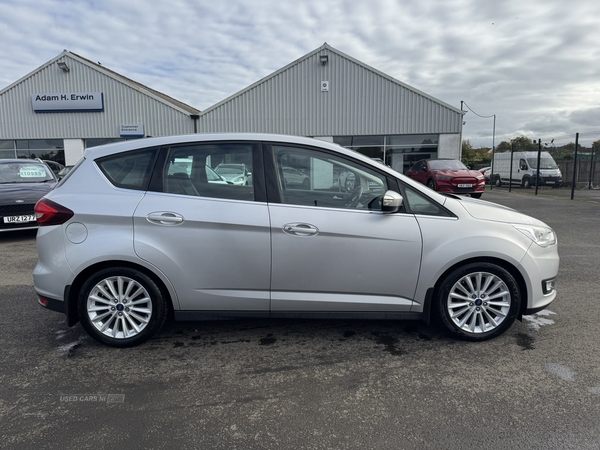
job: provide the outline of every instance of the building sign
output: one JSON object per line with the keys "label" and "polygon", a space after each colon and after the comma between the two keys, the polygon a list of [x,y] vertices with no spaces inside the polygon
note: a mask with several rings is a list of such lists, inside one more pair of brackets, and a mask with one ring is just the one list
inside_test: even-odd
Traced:
{"label": "building sign", "polygon": [[81,92],[79,93],[40,93],[32,94],[33,111],[39,113],[62,112],[100,112],[104,111],[103,92]]}
{"label": "building sign", "polygon": [[120,125],[120,137],[129,138],[144,137],[144,125]]}
{"label": "building sign", "polygon": [[328,92],[329,90],[329,85],[330,85],[329,81],[321,81],[321,91],[324,92]]}

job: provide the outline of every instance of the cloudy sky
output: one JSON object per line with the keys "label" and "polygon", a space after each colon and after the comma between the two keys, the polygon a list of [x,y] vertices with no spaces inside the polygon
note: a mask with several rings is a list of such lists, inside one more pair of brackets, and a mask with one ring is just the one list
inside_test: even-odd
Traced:
{"label": "cloudy sky", "polygon": [[492,145],[493,119],[477,117],[496,115],[495,143],[521,135],[561,143],[573,142],[577,131],[583,144],[600,139],[600,0],[585,0],[215,0],[0,0],[0,90],[27,74],[67,49],[201,110],[211,106],[321,46],[323,42],[403,82],[458,108],[463,100],[471,111],[466,114],[463,134],[475,147]]}

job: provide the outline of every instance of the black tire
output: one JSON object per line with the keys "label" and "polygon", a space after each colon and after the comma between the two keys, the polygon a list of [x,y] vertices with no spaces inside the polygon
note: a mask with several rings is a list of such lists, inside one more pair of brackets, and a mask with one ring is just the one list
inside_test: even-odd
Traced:
{"label": "black tire", "polygon": [[473,193],[469,195],[473,198],[477,198],[475,199],[481,198],[482,194],[483,193]]}
{"label": "black tire", "polygon": [[531,179],[528,177],[524,177],[522,181],[522,187],[526,189],[532,188],[531,187]]}
{"label": "black tire", "polygon": [[501,179],[499,175],[496,175],[494,179],[494,183],[496,187],[500,187],[502,186],[502,182]]}
{"label": "black tire", "polygon": [[[521,297],[519,288],[517,283],[511,274],[503,268],[493,263],[471,263],[454,270],[445,277],[438,289],[436,303],[434,307],[441,323],[454,335],[464,340],[477,341],[483,341],[499,336],[512,326],[520,310],[521,304]],[[491,294],[495,295],[493,304],[486,300]]]}
{"label": "black tire", "polygon": [[431,189],[435,191],[436,189],[436,184],[434,180],[433,179],[429,179],[427,183],[427,186]]}
{"label": "black tire", "polygon": [[[129,347],[141,344],[146,341],[159,331],[166,319],[168,310],[166,296],[155,282],[145,274],[137,270],[126,267],[114,267],[102,270],[92,275],[83,285],[79,294],[78,303],[79,318],[83,327],[90,336],[101,343],[115,347]],[[117,291],[121,294],[115,297],[112,293]]]}

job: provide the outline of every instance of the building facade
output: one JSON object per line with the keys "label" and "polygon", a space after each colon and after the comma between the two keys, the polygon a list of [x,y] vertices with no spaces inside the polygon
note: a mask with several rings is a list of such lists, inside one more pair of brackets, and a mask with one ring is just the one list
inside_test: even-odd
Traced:
{"label": "building facade", "polygon": [[199,132],[262,132],[309,136],[334,142],[383,161],[400,172],[404,172],[417,160],[436,157],[460,158],[463,111],[411,87],[325,44],[272,74],[202,112],[199,121]]}
{"label": "building facade", "polygon": [[87,59],[66,50],[59,55],[12,84],[0,91],[0,158],[21,157],[31,158],[36,157],[69,165],[74,164],[83,154],[85,148],[116,141],[143,137],[194,133],[197,128],[198,110],[138,83]]}

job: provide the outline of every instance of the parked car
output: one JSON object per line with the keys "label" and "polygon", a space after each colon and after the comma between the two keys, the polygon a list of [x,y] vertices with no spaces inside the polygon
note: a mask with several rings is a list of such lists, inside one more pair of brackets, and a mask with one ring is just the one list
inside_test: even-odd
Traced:
{"label": "parked car", "polygon": [[57,177],[59,180],[65,177],[68,173],[73,167],[73,165],[67,165],[57,173]]}
{"label": "parked car", "polygon": [[486,182],[490,182],[491,168],[492,167],[485,167],[479,170],[484,176]]}
{"label": "parked car", "polygon": [[[518,317],[542,310],[556,298],[554,283],[559,264],[556,235],[545,223],[508,208],[464,197],[442,195],[374,160],[334,144],[308,138],[260,134],[209,134],[152,138],[88,148],[83,158],[59,185],[39,201],[35,209],[40,227],[37,238],[38,262],[32,274],[41,306],[66,314],[68,326],[79,322],[94,339],[117,348],[140,344],[157,333],[171,310],[176,321],[252,317],[407,319],[429,320],[434,316],[456,337],[477,341],[493,338],[507,330]],[[253,161],[254,183],[247,186],[209,183],[204,167],[219,159]],[[312,169],[309,189],[287,188],[278,176],[290,160]],[[190,174],[173,188],[165,175],[181,154],[192,159]],[[352,173],[352,184],[338,181],[341,173]]]}
{"label": "parked car", "polygon": [[222,177],[229,182],[235,185],[248,185],[251,180],[251,174],[247,168],[245,164],[231,164],[220,164],[214,169],[216,173]]}
{"label": "parked car", "polygon": [[64,169],[65,166],[57,162],[50,160],[43,160],[43,162],[47,164],[55,175],[56,176],[58,177],[59,172]]}
{"label": "parked car", "polygon": [[292,186],[301,187],[307,190],[310,186],[310,180],[308,176],[297,169],[290,167],[283,167],[282,170],[286,186]]}
{"label": "parked car", "polygon": [[40,160],[20,159],[0,159],[0,232],[29,229],[34,229],[38,227],[34,211],[35,204],[56,185],[57,180],[48,166]]}
{"label": "parked car", "polygon": [[465,194],[470,194],[471,197],[480,198],[485,190],[485,179],[482,173],[476,170],[471,170],[464,165],[461,161],[450,159],[435,159],[433,160],[423,160],[419,161],[412,166],[406,174],[409,177],[423,184],[436,191],[444,193]]}

